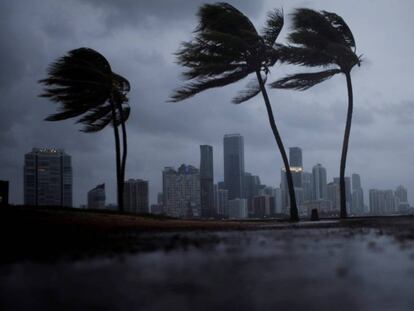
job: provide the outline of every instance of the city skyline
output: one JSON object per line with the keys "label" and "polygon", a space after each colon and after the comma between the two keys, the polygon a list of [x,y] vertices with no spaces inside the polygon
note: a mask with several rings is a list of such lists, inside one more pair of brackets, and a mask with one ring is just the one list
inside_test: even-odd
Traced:
{"label": "city skyline", "polygon": [[[74,171],[74,205],[86,203],[86,191],[102,181],[107,183],[107,202],[115,202],[115,173],[113,143],[113,135],[110,128],[93,136],[80,133],[71,121],[53,124],[42,121],[44,117],[54,111],[55,107],[48,101],[37,97],[41,90],[37,81],[45,76],[48,64],[68,50],[82,46],[96,48],[108,58],[119,73],[130,78],[132,87],[130,95],[131,115],[128,126],[130,144],[126,178],[141,178],[149,181],[152,204],[161,188],[161,170],[164,165],[186,163],[199,166],[198,145],[207,144],[213,147],[216,159],[222,158],[221,141],[223,133],[241,133],[245,138],[246,170],[260,176],[264,184],[277,185],[279,181],[281,161],[271,133],[265,119],[265,109],[261,98],[256,98],[242,105],[235,106],[230,103],[231,98],[244,86],[245,82],[223,89],[213,90],[182,103],[170,104],[165,103],[171,91],[179,84],[181,68],[174,64],[174,54],[180,42],[189,38],[195,24],[195,12],[201,1],[192,1],[171,14],[174,2],[161,5],[159,1],[138,3],[134,10],[141,18],[131,18],[130,5],[115,6],[107,1],[75,0],[76,6],[63,2],[58,6],[52,1],[31,2],[25,3],[18,1],[2,2],[1,10],[4,53],[1,82],[3,117],[1,124],[0,179],[10,181],[10,203],[22,203],[22,156],[33,146],[63,148],[72,154]],[[409,84],[412,70],[411,56],[414,52],[414,45],[402,35],[411,21],[412,1],[400,1],[398,7],[387,1],[377,1],[375,13],[370,4],[357,1],[337,2],[313,1],[309,7],[337,12],[350,24],[358,42],[358,50],[364,53],[364,64],[355,75],[355,111],[351,134],[347,173],[358,172],[362,175],[364,188],[393,189],[400,184],[406,185],[410,193],[414,193],[412,134],[414,128],[413,91]],[[339,175],[339,159],[346,109],[344,80],[340,77],[336,77],[326,83],[303,93],[273,90],[269,91],[276,117],[285,146],[301,146],[306,154],[303,165],[308,169],[318,162],[322,163],[328,172],[328,181]],[[270,9],[281,6],[288,15],[294,8],[304,4],[300,1],[260,1],[229,1],[249,16],[258,27],[263,24],[266,13]],[[383,46],[368,25],[378,25],[381,36],[394,38],[394,47]],[[278,67],[272,68],[272,80],[283,76],[290,68]],[[215,161],[216,180],[222,180],[222,163]],[[381,12],[394,21],[386,26],[382,23]],[[280,36],[280,42],[284,43],[289,23]],[[399,55],[391,65],[389,56],[396,51]],[[359,7],[361,14],[355,14],[354,6]],[[87,24],[90,32],[83,31]],[[154,22],[160,25],[154,29]]]}
{"label": "city skyline", "polygon": [[[310,169],[303,165],[303,151],[301,147],[296,146],[289,148],[289,153],[293,160],[291,167],[300,174],[297,179],[300,179],[301,199],[296,198],[301,205],[304,197],[306,199],[306,188],[308,187],[305,182],[309,177],[313,185],[320,183],[326,183],[326,189],[322,190],[314,188],[310,190],[311,200],[326,200],[329,196],[329,184],[339,184],[339,177],[335,177],[329,178],[326,169],[321,163],[317,163]],[[202,186],[202,180],[207,178],[207,184],[213,183],[212,192],[218,186],[218,191],[221,185],[225,188],[224,178],[219,180],[213,176],[217,176],[215,170],[214,151],[211,145],[199,145],[199,166],[181,163],[176,171],[175,166],[165,166],[161,172],[162,176],[165,176],[163,172],[170,171],[175,174],[181,171],[186,174],[191,173],[195,170],[197,175],[199,192]],[[369,207],[371,202],[369,196],[370,190],[381,191],[392,191],[397,196],[398,192],[405,191],[405,196],[403,202],[407,202],[411,205],[410,198],[410,194],[407,198],[407,186],[402,184],[388,188],[373,187],[369,188],[363,187],[363,182],[361,182],[361,174],[356,172],[352,172],[351,176],[345,176],[348,209],[350,210],[353,199],[354,192],[358,192],[357,204],[362,200],[362,206],[359,207],[359,211],[364,211],[365,206]],[[154,190],[158,186],[151,185],[149,181],[140,179],[135,180],[130,178],[124,181],[126,186],[131,182],[145,182],[148,201],[145,203],[149,212],[150,205],[159,203],[159,196],[165,186],[161,183],[161,191],[156,192],[154,201],[150,200],[154,195]],[[260,185],[276,189],[284,189],[282,183],[282,175],[280,175],[280,181],[275,184],[267,184],[262,182],[259,175],[249,172],[245,168],[243,176],[243,198],[246,198],[246,177],[258,178]],[[27,157],[31,154],[37,154],[49,156],[68,156],[64,150],[55,148],[41,148],[33,147],[31,152],[27,153],[25,157],[27,163]],[[226,138],[236,138],[237,141],[241,141],[241,146],[237,147],[244,157],[244,135],[238,134],[224,134],[223,139],[223,144]],[[90,191],[86,193],[86,201],[79,204],[80,205],[73,204],[74,207],[88,206],[89,196]],[[201,213],[203,196],[199,195],[199,211],[196,213]],[[70,165],[70,177],[72,182],[72,173],[73,169]],[[115,203],[106,201],[108,206]],[[207,217],[213,214],[203,214]],[[279,172],[283,172],[284,168],[282,167]],[[217,200],[213,195],[212,201]],[[362,188],[362,195],[358,190]],[[71,158],[69,155],[69,163],[71,163]],[[220,161],[224,163],[225,157]],[[70,200],[72,201],[72,192]]]}

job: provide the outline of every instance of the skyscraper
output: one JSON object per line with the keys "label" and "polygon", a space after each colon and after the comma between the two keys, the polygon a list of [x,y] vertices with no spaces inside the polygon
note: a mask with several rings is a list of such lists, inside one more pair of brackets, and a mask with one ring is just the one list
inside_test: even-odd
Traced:
{"label": "skyscraper", "polygon": [[124,184],[124,206],[126,212],[135,213],[149,213],[149,204],[148,195],[149,197],[148,188],[148,181],[143,180],[139,179],[128,179]]}
{"label": "skyscraper", "polygon": [[224,181],[226,189],[229,191],[229,200],[237,198],[244,198],[244,177],[245,173],[244,166],[244,142],[243,137],[239,134],[228,134],[223,137],[224,153]]}
{"label": "skyscraper", "polygon": [[339,183],[331,182],[327,185],[327,199],[331,202],[332,210],[338,212],[339,214],[340,206],[340,192]]}
{"label": "skyscraper", "polygon": [[217,213],[219,216],[220,217],[228,217],[229,200],[228,199],[228,190],[222,189],[218,189],[217,194]]}
{"label": "skyscraper", "polygon": [[408,194],[407,189],[403,186],[401,185],[397,187],[395,191],[395,195],[399,200],[400,203],[407,203],[408,201]]}
{"label": "skyscraper", "polygon": [[275,213],[274,209],[274,205],[275,197],[273,196],[262,194],[264,195],[255,196],[253,199],[253,211],[252,216],[255,218],[262,218],[269,217],[270,215]]}
{"label": "skyscraper", "polygon": [[297,147],[293,147],[289,148],[289,159],[290,169],[292,174],[293,182],[295,188],[302,188],[302,177],[303,167],[302,156],[302,152],[301,148]]}
{"label": "skyscraper", "polygon": [[24,174],[24,201],[26,205],[53,206],[72,206],[72,176],[71,157],[60,149],[47,149],[33,148],[32,151],[25,155]]}
{"label": "skyscraper", "polygon": [[200,145],[200,190],[201,217],[213,217],[215,213],[214,210],[214,186],[213,163],[213,150],[212,146],[206,145]]}
{"label": "skyscraper", "polygon": [[228,213],[229,219],[244,219],[248,218],[248,214],[247,201],[246,199],[232,199],[234,200],[229,200],[229,209]]}
{"label": "skyscraper", "polygon": [[361,185],[361,181],[360,176],[359,174],[354,174],[356,173],[352,174],[351,179],[352,177],[352,190],[354,190],[358,189],[362,187]]}
{"label": "skyscraper", "polygon": [[177,217],[200,217],[200,175],[199,170],[192,166],[182,164],[177,171],[171,167],[166,167],[163,172],[163,184],[164,206],[164,211],[168,216]]}
{"label": "skyscraper", "polygon": [[396,207],[397,210],[402,213],[406,213],[409,212],[410,208],[410,206],[408,202],[408,194],[407,189],[403,186],[401,185],[397,187],[395,191]]}
{"label": "skyscraper", "polygon": [[88,200],[87,205],[88,209],[105,209],[106,194],[105,193],[105,184],[102,184],[98,185],[89,191],[87,197]]}
{"label": "skyscraper", "polygon": [[391,190],[386,190],[370,189],[369,194],[370,213],[374,215],[384,215],[393,213],[396,211],[395,206],[395,201],[394,192]]}
{"label": "skyscraper", "polygon": [[313,177],[312,173],[307,172],[303,172],[302,175],[302,186],[303,190],[304,202],[308,202],[312,200],[313,198]]}
{"label": "skyscraper", "polygon": [[253,175],[250,173],[246,172],[244,175],[244,194],[246,199],[251,199],[255,196],[258,195],[259,189],[261,184],[259,176]]}
{"label": "skyscraper", "polygon": [[280,214],[282,213],[283,205],[283,201],[282,190],[280,188],[276,188],[275,191],[275,214]]}
{"label": "skyscraper", "polygon": [[326,200],[327,198],[327,174],[326,169],[320,164],[318,164],[313,167],[312,171],[313,181],[313,199],[316,200]]}
{"label": "skyscraper", "polygon": [[363,190],[361,184],[361,179],[359,174],[352,174],[351,179],[352,177],[352,196],[351,213],[355,215],[360,215],[364,213],[364,197]]}

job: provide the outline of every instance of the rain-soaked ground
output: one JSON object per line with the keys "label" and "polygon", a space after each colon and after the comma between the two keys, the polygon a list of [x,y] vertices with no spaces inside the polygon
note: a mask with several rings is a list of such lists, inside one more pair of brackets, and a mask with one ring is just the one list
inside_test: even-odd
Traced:
{"label": "rain-soaked ground", "polygon": [[69,309],[102,310],[414,310],[414,242],[410,239],[401,239],[375,228],[304,228],[288,229],[247,231],[145,233],[140,235],[134,252],[116,253],[78,259],[60,259],[55,262],[16,262],[0,266],[0,310],[65,310]]}

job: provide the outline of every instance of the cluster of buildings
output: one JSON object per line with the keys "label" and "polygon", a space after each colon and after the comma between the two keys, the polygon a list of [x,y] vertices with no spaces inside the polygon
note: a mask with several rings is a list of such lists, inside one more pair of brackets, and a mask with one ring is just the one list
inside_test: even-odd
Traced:
{"label": "cluster of buildings", "polygon": [[[289,214],[290,203],[285,168],[281,168],[281,180],[280,187],[271,187],[261,184],[260,177],[245,171],[244,154],[244,138],[238,134],[230,134],[223,137],[224,170],[224,180],[214,184],[213,163],[213,147],[205,145],[200,146],[200,170],[190,165],[181,165],[177,170],[172,167],[166,167],[163,171],[163,192],[158,194],[158,203],[151,206],[151,211],[155,213],[161,213],[174,217],[188,218],[192,217],[211,218],[225,218],[234,219],[280,217]],[[339,176],[328,182],[326,169],[321,164],[317,164],[308,172],[304,170],[301,147],[291,147],[289,151],[289,162],[300,216],[309,217],[312,210],[316,208],[321,216],[339,216],[340,204],[340,182]],[[407,199],[407,190],[401,185],[395,190],[370,190],[369,197],[369,206],[364,205],[364,194],[359,173],[345,178],[346,200],[347,210],[350,215],[385,215],[411,212]]]}
{"label": "cluster of buildings", "polygon": [[[296,198],[299,210],[301,216],[309,216],[313,208],[317,209],[320,215],[327,216],[338,216],[340,208],[340,177],[335,177],[332,181],[328,182],[326,169],[321,164],[317,164],[313,167],[311,172],[306,172],[303,167],[302,154],[302,150],[298,147],[289,148],[289,162],[292,175]],[[356,216],[361,215],[385,215],[410,212],[410,207],[407,200],[407,189],[400,185],[395,191],[391,190],[381,190],[371,189],[369,193],[369,206],[364,204],[364,193],[359,174],[352,174],[351,177],[345,177],[345,186],[346,206],[348,214]],[[282,195],[282,203],[283,209],[289,208],[289,200],[285,169],[281,169],[281,183],[280,188]],[[387,196],[382,195],[386,192]],[[283,213],[287,213],[286,209]]]}
{"label": "cluster of buildings", "polygon": [[[71,156],[61,149],[33,148],[31,152],[25,154],[24,169],[24,204],[34,206],[52,206],[73,207],[73,182]],[[124,183],[124,207],[127,212],[136,213],[149,213],[148,190],[148,181],[130,179]],[[87,203],[86,207],[90,209],[106,209],[104,208],[117,209],[116,205],[106,205],[106,201],[105,184],[101,184],[87,192]],[[5,200],[1,194],[2,200]],[[0,187],[4,184],[0,183]]]}
{"label": "cluster of buildings", "polygon": [[[137,179],[130,179],[124,182],[124,210],[131,213],[149,213],[162,214],[179,218],[203,218],[236,219],[282,217],[289,214],[290,206],[285,168],[281,169],[280,187],[263,186],[259,176],[245,171],[244,150],[244,138],[239,134],[227,134],[223,139],[224,180],[214,183],[213,154],[213,147],[208,145],[200,145],[200,168],[183,164],[177,169],[173,167],[165,167],[162,173],[162,192],[158,194],[156,204],[149,205],[149,188],[148,181]],[[48,149],[34,148],[25,155],[24,172],[24,205],[72,207],[73,183],[71,157],[61,149]],[[302,150],[298,147],[291,147],[289,151],[289,161],[299,213],[303,217],[308,217],[313,209],[318,209],[320,216],[338,216],[340,207],[339,177],[328,182],[326,169],[320,164],[316,164],[311,171],[305,171],[303,165]],[[407,188],[400,186],[394,190],[385,190],[373,189],[369,190],[368,205],[364,204],[364,193],[359,174],[352,174],[351,177],[345,177],[347,210],[350,215],[386,215],[412,212],[407,196]],[[83,207],[91,209],[118,209],[115,204],[106,204],[105,184],[99,184],[87,193],[87,204]],[[7,181],[0,181],[0,205],[8,205],[9,185]]]}

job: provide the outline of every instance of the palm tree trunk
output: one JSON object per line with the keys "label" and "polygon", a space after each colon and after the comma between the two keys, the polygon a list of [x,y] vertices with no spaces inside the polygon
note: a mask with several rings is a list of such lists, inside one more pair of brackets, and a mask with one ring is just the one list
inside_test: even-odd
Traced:
{"label": "palm tree trunk", "polygon": [[287,181],[289,193],[290,201],[290,217],[291,221],[299,221],[298,211],[294,188],[292,175],[290,169],[289,163],[282,140],[278,131],[273,114],[270,102],[260,71],[256,71],[257,78],[260,86],[261,92],[263,96],[267,110],[270,125],[275,139],[282,157],[284,164],[286,172]]}
{"label": "palm tree trunk", "polygon": [[346,199],[345,173],[347,155],[351,126],[353,110],[353,94],[351,78],[350,72],[346,72],[346,76],[348,95],[348,107],[346,124],[343,143],[341,159],[340,168],[340,209],[341,207],[340,214],[340,218],[347,218]]}
{"label": "palm tree trunk", "polygon": [[112,98],[111,98],[110,102],[111,106],[113,123],[115,142],[116,164],[117,189],[117,200],[119,211],[122,212],[124,211],[123,204],[123,194],[122,190],[123,182],[121,178],[121,173],[120,146],[120,142],[119,133],[116,120],[117,120],[116,110],[114,102]]}
{"label": "palm tree trunk", "polygon": [[127,157],[127,136],[125,122],[121,104],[117,105],[121,121],[122,137],[122,142],[123,146],[122,151],[121,170],[121,178],[122,182],[121,187],[121,193],[123,193],[125,178],[126,161]]}

